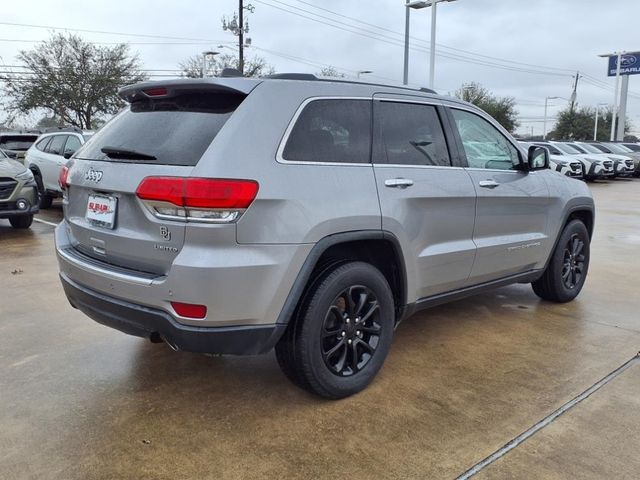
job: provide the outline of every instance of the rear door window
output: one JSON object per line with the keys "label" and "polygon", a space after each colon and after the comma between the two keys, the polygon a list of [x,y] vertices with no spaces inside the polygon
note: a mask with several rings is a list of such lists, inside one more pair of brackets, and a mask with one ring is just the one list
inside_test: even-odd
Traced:
{"label": "rear door window", "polygon": [[46,152],[55,155],[62,155],[64,146],[68,135],[54,135],[51,141],[46,148]]}
{"label": "rear door window", "polygon": [[[224,94],[208,92],[190,92],[171,97],[136,101],[126,108],[93,135],[91,142],[87,143],[79,154],[80,158],[107,161],[121,162],[134,161],[155,164],[195,166],[211,143],[245,97],[238,94]],[[112,149],[140,153],[150,159],[141,160],[133,158],[129,159],[123,154],[110,158],[101,150],[106,147]]]}
{"label": "rear door window", "polygon": [[72,154],[76,152],[80,147],[81,145],[80,141],[77,137],[73,135],[69,135],[66,143],[64,149],[64,154]]}
{"label": "rear door window", "polygon": [[380,148],[374,159],[374,163],[384,163],[402,165],[444,166],[451,166],[448,150],[439,116],[435,106],[411,103],[383,101],[376,105],[376,116],[375,125],[376,144]]}
{"label": "rear door window", "polygon": [[324,99],[312,101],[306,105],[297,120],[288,138],[282,155],[283,159],[290,161],[344,163],[370,163],[371,133],[371,101],[365,99],[361,100],[353,99]]}
{"label": "rear door window", "polygon": [[37,142],[36,144],[36,148],[41,151],[45,151],[52,138],[53,137],[45,137]]}

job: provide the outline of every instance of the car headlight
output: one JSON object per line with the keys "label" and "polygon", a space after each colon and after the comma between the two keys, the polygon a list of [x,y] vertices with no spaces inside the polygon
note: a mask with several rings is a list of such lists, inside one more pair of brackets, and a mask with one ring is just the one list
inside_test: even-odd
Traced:
{"label": "car headlight", "polygon": [[15,178],[22,181],[30,181],[34,179],[33,173],[29,170],[28,170],[16,175]]}

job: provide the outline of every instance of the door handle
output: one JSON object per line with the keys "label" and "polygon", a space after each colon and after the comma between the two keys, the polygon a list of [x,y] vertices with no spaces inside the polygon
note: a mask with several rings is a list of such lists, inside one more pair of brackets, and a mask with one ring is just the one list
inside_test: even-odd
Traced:
{"label": "door handle", "polygon": [[501,185],[493,180],[483,180],[485,181],[480,181],[479,184],[480,187],[485,188],[493,189]]}
{"label": "door handle", "polygon": [[414,184],[413,180],[409,179],[401,178],[392,178],[394,179],[389,179],[385,180],[385,185],[386,187],[395,188],[399,188],[404,189],[413,185]]}

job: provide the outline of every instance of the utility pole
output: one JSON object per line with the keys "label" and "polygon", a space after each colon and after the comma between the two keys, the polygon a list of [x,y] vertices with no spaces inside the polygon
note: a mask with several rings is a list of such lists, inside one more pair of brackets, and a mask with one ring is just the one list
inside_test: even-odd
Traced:
{"label": "utility pole", "polygon": [[577,88],[580,75],[579,71],[578,71],[575,76],[575,80],[572,92],[570,99],[570,113],[573,114],[574,109],[577,96]]}
{"label": "utility pole", "polygon": [[[410,19],[410,9],[407,5],[405,8],[406,13],[405,16],[405,33],[404,54],[403,77],[403,84],[408,86],[409,61],[409,41]],[[408,4],[410,0],[406,0],[406,4]]]}
{"label": "utility pole", "polygon": [[[252,14],[254,10],[254,6],[250,4],[244,6],[244,0],[239,0],[239,10],[237,14],[235,12],[231,20],[225,17],[222,20],[222,30],[229,31],[238,37],[238,70],[244,76],[244,53],[245,41],[244,34],[249,33],[249,28],[248,21],[245,20],[244,11],[246,10]],[[249,37],[247,40],[247,47],[250,42]]]}
{"label": "utility pole", "polygon": [[238,68],[241,74],[244,75],[244,54],[243,49],[244,49],[243,14],[244,8],[243,4],[243,0],[239,0],[239,32],[238,39],[239,55],[239,59]]}

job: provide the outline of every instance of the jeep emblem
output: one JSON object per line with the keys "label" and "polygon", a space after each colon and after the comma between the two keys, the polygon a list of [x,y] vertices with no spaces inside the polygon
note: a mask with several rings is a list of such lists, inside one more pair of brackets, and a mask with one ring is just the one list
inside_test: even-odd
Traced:
{"label": "jeep emblem", "polygon": [[85,180],[88,181],[92,182],[97,183],[102,179],[103,173],[102,171],[95,170],[91,167],[85,174]]}

